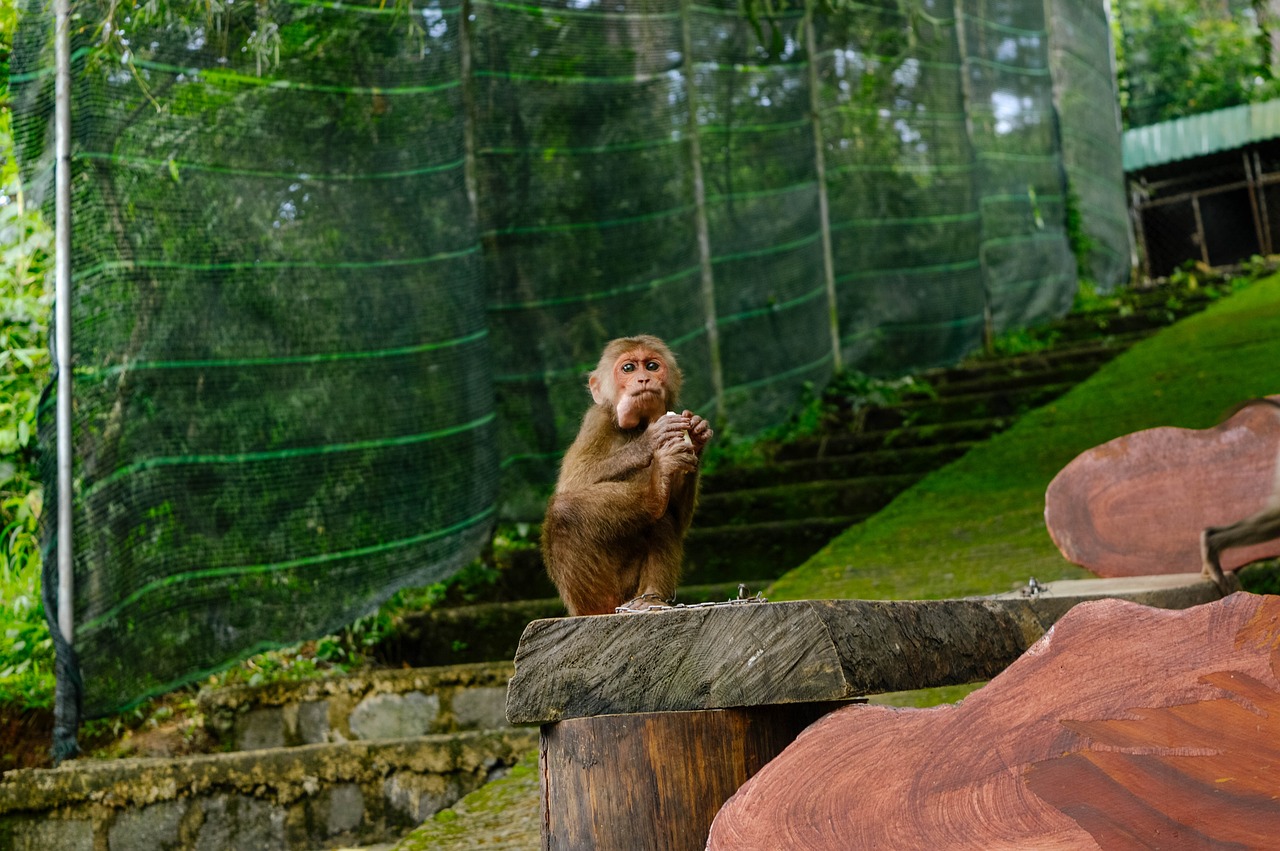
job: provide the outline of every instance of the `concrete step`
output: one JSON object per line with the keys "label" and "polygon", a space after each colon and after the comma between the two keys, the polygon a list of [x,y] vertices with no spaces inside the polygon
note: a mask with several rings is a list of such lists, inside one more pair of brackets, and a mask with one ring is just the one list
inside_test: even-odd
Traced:
{"label": "concrete step", "polygon": [[838,423],[832,430],[837,431],[842,427],[851,431],[881,431],[929,425],[946,424],[977,419],[1018,417],[1027,411],[1052,401],[1074,387],[1077,382],[1070,381],[1049,385],[1037,385],[1000,391],[971,393],[903,403],[891,407],[845,408],[838,413]]}
{"label": "concrete step", "polygon": [[863,431],[845,431],[816,437],[799,439],[778,447],[774,459],[778,461],[831,457],[844,457],[874,452],[884,448],[898,449],[980,442],[1009,427],[1017,418],[1010,416],[987,416],[969,420],[922,425],[911,425]]}
{"label": "concrete step", "polygon": [[926,402],[932,399],[939,400],[988,392],[1005,392],[1040,386],[1060,384],[1077,384],[1094,374],[1107,361],[1101,360],[1051,365],[1043,368],[1028,368],[985,375],[968,380],[954,380],[932,387],[932,395],[923,394],[909,397],[903,401]]}
{"label": "concrete step", "polygon": [[959,441],[952,443],[918,446],[866,449],[846,454],[836,454],[831,451],[815,452],[812,457],[778,460],[768,464],[735,467],[704,477],[703,496],[745,489],[753,489],[786,483],[793,484],[826,480],[847,480],[868,477],[930,472],[961,456],[975,445],[976,441]]}
{"label": "concrete step", "polygon": [[1102,336],[1121,335],[1145,332],[1150,333],[1172,324],[1178,320],[1203,310],[1210,302],[1206,300],[1179,303],[1175,305],[1161,304],[1118,310],[1084,312],[1070,315],[1052,324],[1052,331],[1056,333],[1058,340],[1067,341],[1082,339],[1095,339]]}
{"label": "concrete step", "polygon": [[896,495],[920,479],[925,473],[916,472],[893,475],[866,476],[844,480],[804,482],[708,494],[700,498],[696,514],[698,526],[717,527],[735,525],[742,526],[761,521],[802,520],[809,518],[865,516],[887,505]]}
{"label": "concrete step", "polygon": [[[539,619],[565,616],[565,609],[558,598],[488,603],[430,610],[405,616],[398,622],[395,631],[375,647],[376,661],[390,667],[429,667],[514,658],[520,635],[529,622]],[[677,592],[677,600],[684,603],[728,600],[738,596],[738,582],[730,583],[680,587]],[[760,586],[750,586],[751,593],[760,590]]]}
{"label": "concrete step", "polygon": [[847,528],[866,517],[868,514],[815,517],[710,527],[700,526],[697,518],[685,541],[684,580],[692,585],[730,588],[743,581],[757,590],[783,573],[801,564]]}
{"label": "concrete step", "polygon": [[497,731],[465,732],[377,742],[353,742],[165,759],[72,760],[55,769],[24,769],[6,773],[0,783],[0,847],[17,851],[77,851],[161,848],[253,849],[263,851],[369,845],[397,841],[427,818],[502,773],[537,744],[537,729],[510,729]]}
{"label": "concrete step", "polygon": [[[686,539],[682,581],[687,585],[723,584],[731,588],[736,582],[763,583],[800,564],[843,530],[865,518],[870,512],[776,520],[754,519],[744,524],[709,526],[710,520],[699,510]],[[501,576],[493,586],[475,592],[472,604],[528,599],[551,599],[558,593],[547,576],[540,549],[534,546],[505,552],[497,562]],[[766,501],[757,503],[759,517],[766,518],[772,514],[771,504]],[[556,611],[544,616],[557,616]],[[523,589],[527,593],[512,593]]]}
{"label": "concrete step", "polygon": [[987,357],[979,355],[954,366],[922,372],[918,377],[921,381],[938,390],[950,385],[960,385],[1008,375],[1042,372],[1088,365],[1099,367],[1130,348],[1135,343],[1150,335],[1146,332],[1104,340],[1087,340],[1079,343],[1013,356]]}

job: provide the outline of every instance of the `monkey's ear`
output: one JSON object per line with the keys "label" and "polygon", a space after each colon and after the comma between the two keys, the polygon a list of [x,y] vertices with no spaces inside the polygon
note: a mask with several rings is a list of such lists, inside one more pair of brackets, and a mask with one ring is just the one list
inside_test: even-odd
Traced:
{"label": "monkey's ear", "polygon": [[594,402],[599,405],[606,402],[607,398],[604,387],[602,387],[602,381],[596,373],[592,373],[589,377],[588,385]]}

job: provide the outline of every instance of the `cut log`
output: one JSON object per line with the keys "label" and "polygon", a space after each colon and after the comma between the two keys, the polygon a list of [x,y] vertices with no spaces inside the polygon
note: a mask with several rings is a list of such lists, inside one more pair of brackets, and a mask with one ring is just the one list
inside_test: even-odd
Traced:
{"label": "cut log", "polygon": [[573,718],[625,713],[678,711],[846,700],[869,694],[988,680],[1004,669],[1071,607],[1087,599],[1123,597],[1162,607],[1183,608],[1220,598],[1217,587],[1196,575],[1054,582],[1031,597],[1017,593],[972,600],[906,601],[835,600],[737,604],[683,608],[639,615],[613,615],[537,620],[526,627],[515,658],[516,673],[508,687],[507,717],[514,724],[542,724]]}
{"label": "cut log", "polygon": [[[1201,430],[1161,427],[1128,434],[1080,454],[1055,477],[1046,491],[1045,520],[1050,536],[1067,559],[1103,577],[1200,572],[1200,534],[1205,527],[1227,525],[1262,510],[1272,492],[1280,439],[1280,412],[1268,405],[1249,405],[1215,428]],[[1230,571],[1257,560],[1280,556],[1280,540],[1224,552],[1221,566]]]}
{"label": "cut log", "polygon": [[1164,611],[1113,599],[1078,606],[1003,674],[958,704],[925,709],[856,706],[840,709],[814,724],[734,795],[715,818],[707,849],[819,851],[856,848],[1273,848],[1280,833],[1280,597],[1241,594],[1181,612]]}
{"label": "cut log", "polygon": [[837,705],[806,704],[797,706],[605,716],[570,720],[544,727],[540,757],[543,791],[543,847],[549,851],[687,851],[703,851],[711,823],[723,803],[749,778],[785,748],[807,726]]}

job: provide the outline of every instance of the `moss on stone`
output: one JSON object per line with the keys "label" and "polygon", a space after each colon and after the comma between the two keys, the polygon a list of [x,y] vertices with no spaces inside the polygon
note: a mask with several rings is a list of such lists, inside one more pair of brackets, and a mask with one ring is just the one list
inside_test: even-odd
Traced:
{"label": "moss on stone", "polygon": [[538,756],[536,750],[526,753],[507,775],[489,783],[466,796],[453,807],[439,812],[396,846],[396,851],[458,851],[480,847],[497,851],[522,851],[540,847],[540,822]]}

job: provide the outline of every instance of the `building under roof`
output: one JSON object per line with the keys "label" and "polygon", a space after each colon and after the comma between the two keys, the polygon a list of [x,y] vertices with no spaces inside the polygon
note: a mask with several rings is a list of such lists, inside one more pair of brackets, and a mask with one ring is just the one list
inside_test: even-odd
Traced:
{"label": "building under roof", "polygon": [[1236,263],[1258,254],[1269,255],[1280,242],[1280,100],[1219,110],[1126,131],[1123,138],[1123,162],[1130,189],[1131,211],[1146,273],[1152,276],[1165,276],[1189,259],[1217,267]]}

